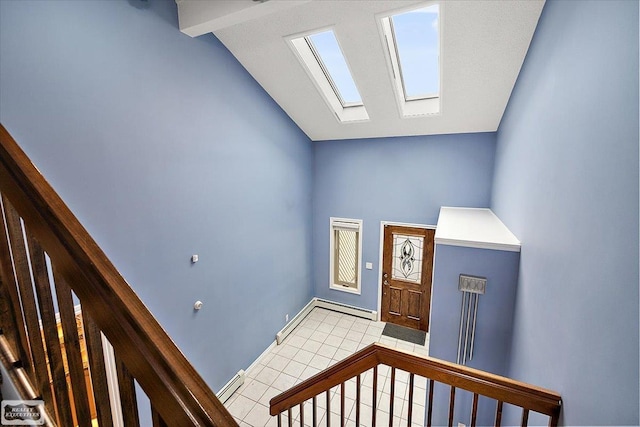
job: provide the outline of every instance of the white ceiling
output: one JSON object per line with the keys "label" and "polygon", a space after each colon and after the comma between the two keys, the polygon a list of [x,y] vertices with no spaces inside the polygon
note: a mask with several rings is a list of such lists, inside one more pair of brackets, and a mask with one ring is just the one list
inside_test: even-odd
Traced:
{"label": "white ceiling", "polygon": [[[441,105],[439,115],[404,118],[400,115],[379,28],[379,19],[384,13],[426,3],[422,1],[346,0],[289,0],[261,2],[250,0],[209,1],[193,0],[177,0],[181,31],[192,36],[213,32],[258,82],[312,140],[323,140],[496,131],[524,59],[544,4],[544,0],[446,0],[440,2],[441,66]],[[326,27],[333,27],[356,82],[370,119],[364,122],[340,123],[287,43],[288,36]]]}

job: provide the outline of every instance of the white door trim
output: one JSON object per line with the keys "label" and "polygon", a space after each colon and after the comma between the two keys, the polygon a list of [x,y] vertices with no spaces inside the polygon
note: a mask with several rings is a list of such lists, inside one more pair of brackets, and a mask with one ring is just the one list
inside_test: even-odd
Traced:
{"label": "white door trim", "polygon": [[[379,271],[378,278],[376,282],[378,293],[377,311],[378,315],[378,321],[381,321],[381,307],[382,291],[381,280],[383,272],[383,261],[384,239],[384,229],[385,225],[399,226],[428,229],[436,230],[436,225],[431,225],[407,223],[388,221],[380,221],[379,263]],[[431,308],[429,311],[429,329],[431,329]],[[432,267],[432,288],[433,290],[434,269]],[[434,265],[435,263],[435,239],[434,241]],[[431,292],[430,308],[433,297],[433,292]]]}

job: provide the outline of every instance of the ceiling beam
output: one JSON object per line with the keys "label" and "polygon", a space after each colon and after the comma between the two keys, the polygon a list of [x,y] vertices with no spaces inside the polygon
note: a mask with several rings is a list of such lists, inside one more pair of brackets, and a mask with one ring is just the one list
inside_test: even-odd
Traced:
{"label": "ceiling beam", "polygon": [[221,0],[213,1],[191,0],[177,0],[180,31],[190,36],[195,37],[251,20],[264,17],[264,16],[306,3],[312,0],[272,0],[268,1],[244,0]]}

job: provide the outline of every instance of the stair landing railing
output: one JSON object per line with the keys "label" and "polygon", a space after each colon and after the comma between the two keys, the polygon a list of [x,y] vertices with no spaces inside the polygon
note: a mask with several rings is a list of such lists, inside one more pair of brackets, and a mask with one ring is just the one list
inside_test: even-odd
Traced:
{"label": "stair landing railing", "polygon": [[[140,425],[134,379],[149,398],[154,426],[237,426],[236,422],[102,251],[2,125],[0,125],[0,328],[0,356],[24,398],[44,400],[46,425],[69,426],[113,426],[116,411],[126,427]],[[105,368],[104,346],[108,342],[114,349],[116,374]]]}
{"label": "stair landing railing", "polygon": [[[548,416],[550,426],[557,426],[562,403],[560,395],[552,391],[460,365],[395,349],[379,343],[374,343],[270,400],[270,414],[277,417],[278,426],[343,426],[348,425],[401,427],[443,425],[443,420],[434,421],[435,385],[439,391],[445,390],[445,399],[437,399],[437,405],[448,400],[448,413],[447,426],[453,426],[456,415],[456,392],[466,391],[472,393],[472,404],[470,412],[470,426],[477,425],[479,397],[489,398],[496,401],[493,425],[501,426],[504,403],[521,408],[521,426],[527,426],[530,412],[536,412]],[[389,370],[390,376],[378,376],[381,369]],[[383,386],[379,378],[385,378]],[[398,408],[402,403],[402,412]],[[422,386],[417,385],[422,379]]]}

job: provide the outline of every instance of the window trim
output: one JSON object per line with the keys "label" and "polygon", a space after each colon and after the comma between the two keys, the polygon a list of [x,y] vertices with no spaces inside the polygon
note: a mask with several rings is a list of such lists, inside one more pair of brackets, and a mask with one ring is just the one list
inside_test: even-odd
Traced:
{"label": "window trim", "polygon": [[288,44],[308,75],[321,96],[332,112],[337,121],[342,124],[354,122],[361,122],[369,120],[369,116],[363,103],[359,104],[343,103],[330,80],[330,75],[324,70],[324,66],[319,59],[317,55],[311,47],[312,43],[307,42],[307,37],[327,31],[332,31],[337,41],[355,85],[359,93],[360,91],[354,77],[349,64],[348,59],[344,54],[338,37],[333,27],[328,27],[293,35],[286,38]]}
{"label": "window trim", "polygon": [[[324,75],[343,108],[357,107],[364,105],[362,101],[354,102],[346,102],[343,98],[341,93],[334,79],[328,69],[326,64],[311,37],[315,34],[319,34],[319,32],[305,36],[304,38],[310,51],[313,53],[314,57],[321,69]],[[346,62],[346,57],[345,59],[341,49],[334,32],[333,33],[339,48]],[[347,66],[353,82],[357,90],[357,86],[353,80],[350,68],[347,63]],[[358,94],[360,97],[359,91]]]}
{"label": "window trim", "polygon": [[[359,219],[340,218],[336,217],[330,217],[330,223],[329,232],[330,236],[329,243],[329,261],[330,265],[329,274],[329,289],[360,295],[361,293],[362,256],[362,230],[363,221]],[[358,233],[357,252],[357,273],[356,287],[353,288],[334,283],[335,255],[335,229],[356,229]]]}

